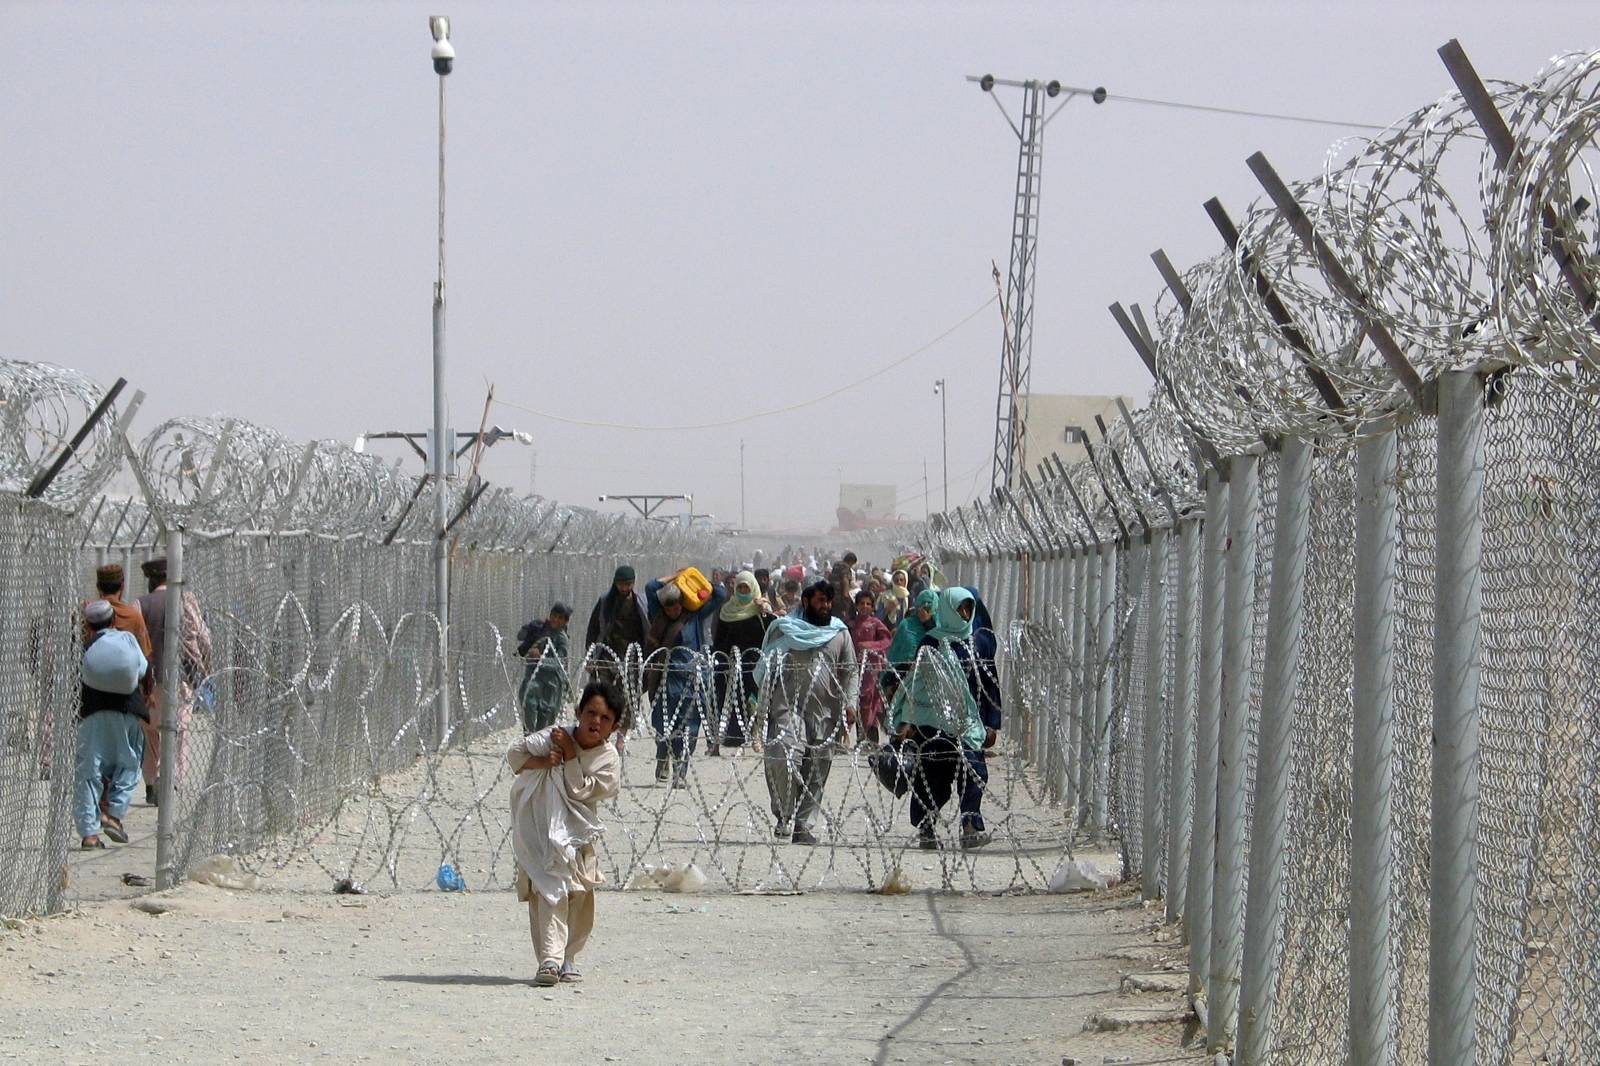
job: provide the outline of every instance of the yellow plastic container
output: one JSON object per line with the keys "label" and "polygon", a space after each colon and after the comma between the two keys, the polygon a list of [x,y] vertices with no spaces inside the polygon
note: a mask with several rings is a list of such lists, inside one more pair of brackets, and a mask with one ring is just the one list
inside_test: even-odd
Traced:
{"label": "yellow plastic container", "polygon": [[692,566],[684,569],[674,576],[673,580],[682,594],[685,610],[698,611],[712,596],[712,585],[708,578],[698,569]]}

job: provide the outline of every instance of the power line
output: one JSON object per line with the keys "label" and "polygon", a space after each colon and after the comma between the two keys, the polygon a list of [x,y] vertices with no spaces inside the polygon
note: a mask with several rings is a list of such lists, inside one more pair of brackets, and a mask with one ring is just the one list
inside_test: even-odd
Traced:
{"label": "power line", "polygon": [[524,406],[504,399],[496,399],[497,404],[539,417],[575,426],[654,432],[680,431],[722,428],[788,413],[827,401],[886,374],[934,347],[980,315],[998,300],[998,295],[989,298],[980,306],[930,340],[897,359],[860,378],[815,397],[777,408],[713,422],[675,425],[647,425],[578,419]]}
{"label": "power line", "polygon": [[[1368,123],[1210,105],[1110,93],[1104,93],[1104,100],[1144,105],[1228,115],[1345,128],[1353,128],[1380,131],[1387,130],[1388,126]],[[1062,91],[1091,95],[1100,90],[1077,87],[1061,86]]]}

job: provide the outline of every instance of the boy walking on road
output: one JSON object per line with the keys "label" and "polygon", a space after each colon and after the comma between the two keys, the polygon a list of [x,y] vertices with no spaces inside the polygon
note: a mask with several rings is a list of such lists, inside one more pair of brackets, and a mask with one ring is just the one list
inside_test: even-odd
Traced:
{"label": "boy walking on road", "polygon": [[535,985],[546,986],[582,979],[574,960],[591,934],[594,918],[594,887],[603,882],[595,847],[605,828],[598,819],[599,804],[619,793],[621,761],[611,738],[624,716],[625,699],[615,685],[594,681],[585,688],[578,706],[578,721],[574,728],[550,727],[513,742],[507,759],[516,776],[511,787],[513,844],[518,866],[518,898],[527,901],[531,934],[539,962]]}

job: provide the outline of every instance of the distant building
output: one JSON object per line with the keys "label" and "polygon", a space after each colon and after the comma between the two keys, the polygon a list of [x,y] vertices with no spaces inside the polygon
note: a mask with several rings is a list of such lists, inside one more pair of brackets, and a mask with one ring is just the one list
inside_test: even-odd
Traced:
{"label": "distant building", "polygon": [[[1031,393],[1025,400],[1023,408],[1025,431],[1024,465],[1030,473],[1036,472],[1040,462],[1057,453],[1067,467],[1088,457],[1081,444],[1069,440],[1067,426],[1080,426],[1089,432],[1091,441],[1100,439],[1094,418],[1097,414],[1110,426],[1121,417],[1116,405],[1117,396]],[[1133,411],[1139,402],[1135,398],[1124,396],[1121,400]]]}
{"label": "distant building", "polygon": [[895,485],[865,484],[847,484],[840,484],[836,529],[847,531],[864,530],[897,523],[897,490]]}

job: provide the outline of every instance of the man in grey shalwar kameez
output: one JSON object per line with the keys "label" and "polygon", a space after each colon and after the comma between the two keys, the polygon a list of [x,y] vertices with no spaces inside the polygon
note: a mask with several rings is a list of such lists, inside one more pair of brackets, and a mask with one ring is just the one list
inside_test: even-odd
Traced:
{"label": "man in grey shalwar kameez", "polygon": [[820,806],[833,755],[847,738],[858,708],[859,688],[854,651],[847,627],[832,615],[833,589],[828,581],[818,581],[804,592],[798,612],[775,619],[767,631],[757,672],[766,719],[764,766],[775,821],[774,838],[801,844],[816,844],[812,822]]}

